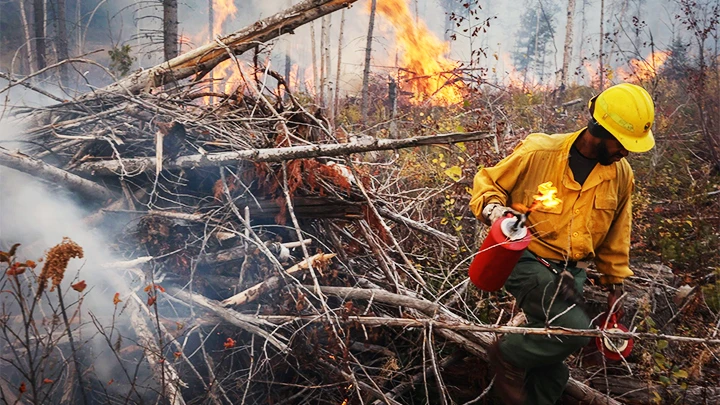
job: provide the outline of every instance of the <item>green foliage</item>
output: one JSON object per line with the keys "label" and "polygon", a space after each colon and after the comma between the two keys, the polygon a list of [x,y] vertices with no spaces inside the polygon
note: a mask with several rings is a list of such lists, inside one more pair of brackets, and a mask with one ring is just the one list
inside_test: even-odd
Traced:
{"label": "green foliage", "polygon": [[115,47],[108,52],[111,60],[109,68],[116,76],[123,77],[127,75],[136,59],[137,58],[131,55],[131,46],[126,44],[119,47]]}
{"label": "green foliage", "polygon": [[670,54],[667,60],[662,66],[660,71],[662,75],[672,80],[682,79],[687,73],[689,64],[688,49],[689,45],[683,42],[680,37],[675,37],[669,49]]}
{"label": "green foliage", "polygon": [[527,71],[532,67],[541,69],[538,73],[543,73],[544,68],[546,49],[553,39],[557,23],[556,15],[559,11],[559,7],[556,3],[552,2],[545,2],[544,6],[537,3],[535,7],[526,7],[521,19],[520,26],[517,35],[516,51],[513,54],[513,61],[516,68],[520,71]]}

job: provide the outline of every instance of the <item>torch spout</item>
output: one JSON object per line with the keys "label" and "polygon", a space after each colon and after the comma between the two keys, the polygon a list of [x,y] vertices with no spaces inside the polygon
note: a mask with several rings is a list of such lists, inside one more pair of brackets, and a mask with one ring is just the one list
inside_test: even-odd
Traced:
{"label": "torch spout", "polygon": [[516,231],[522,227],[524,227],[527,220],[531,212],[529,209],[527,212],[523,214],[517,215],[517,219],[515,223],[514,223],[512,227],[513,231]]}

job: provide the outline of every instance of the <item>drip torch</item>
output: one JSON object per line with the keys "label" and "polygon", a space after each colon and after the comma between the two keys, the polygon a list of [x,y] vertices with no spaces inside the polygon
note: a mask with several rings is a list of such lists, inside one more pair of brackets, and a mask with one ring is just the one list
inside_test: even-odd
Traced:
{"label": "drip torch", "polygon": [[526,225],[528,217],[535,207],[541,204],[546,207],[557,206],[562,201],[554,197],[558,190],[552,186],[552,181],[538,185],[538,195],[534,196],[534,201],[530,208],[523,207],[525,213],[521,214],[506,213],[505,217],[497,220],[493,223],[487,236],[469,267],[469,276],[473,284],[483,291],[492,292],[500,289],[511,274],[520,257],[531,241],[531,236]]}
{"label": "drip torch", "polygon": [[509,213],[503,218],[494,222],[478,253],[474,258],[469,267],[469,276],[472,283],[480,289],[489,292],[498,290],[503,286],[523,252],[530,242],[531,237],[525,224],[531,211],[517,215]]}
{"label": "drip torch", "polygon": [[[595,344],[599,352],[606,358],[610,360],[618,361],[629,356],[634,344],[633,339],[612,338],[605,336],[595,338]],[[608,298],[608,310],[602,314],[594,323],[598,328],[607,332],[628,332],[628,328],[619,322],[624,314],[622,307],[615,310],[615,297],[611,294]]]}

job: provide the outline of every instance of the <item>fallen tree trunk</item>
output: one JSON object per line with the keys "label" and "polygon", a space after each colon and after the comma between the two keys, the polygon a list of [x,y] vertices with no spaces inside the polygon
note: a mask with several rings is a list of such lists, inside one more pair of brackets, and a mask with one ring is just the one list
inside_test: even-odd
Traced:
{"label": "fallen tree trunk", "polygon": [[106,201],[115,197],[114,193],[108,189],[94,182],[50,165],[20,153],[16,153],[0,148],[0,165],[4,166],[29,174],[33,176],[68,188],[69,190],[94,199]]}
{"label": "fallen tree trunk", "polygon": [[237,55],[284,34],[293,32],[293,30],[309,22],[348,6],[357,0],[306,0],[302,2],[231,34],[181,55],[161,64],[149,69],[138,71],[123,79],[102,89],[94,91],[79,99],[95,98],[99,94],[134,94],[170,83],[178,81],[199,73],[207,73],[218,64],[230,58],[227,49]]}
{"label": "fallen tree trunk", "polygon": [[[436,144],[448,144],[481,140],[493,137],[496,135],[480,132],[456,133],[425,136],[403,139],[375,139],[365,142],[354,142],[342,144],[320,144],[289,147],[245,150],[183,156],[173,160],[163,162],[163,169],[170,170],[190,169],[201,167],[217,167],[237,164],[242,161],[267,162],[278,162],[296,159],[312,158],[324,156],[339,156],[371,151],[388,150]],[[123,171],[127,173],[155,172],[156,168],[155,157],[142,157],[129,159],[88,162],[79,165],[75,171],[82,174],[101,176],[113,176]]]}

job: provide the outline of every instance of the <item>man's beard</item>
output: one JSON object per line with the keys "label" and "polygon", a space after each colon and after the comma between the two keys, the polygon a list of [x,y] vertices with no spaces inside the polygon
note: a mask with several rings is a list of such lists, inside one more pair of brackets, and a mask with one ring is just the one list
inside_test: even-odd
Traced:
{"label": "man's beard", "polygon": [[[622,154],[618,153],[614,155],[611,155],[608,149],[605,140],[598,145],[597,161],[602,165],[607,166],[611,165],[615,163],[614,158],[622,158],[623,156]],[[619,160],[621,159],[616,159]]]}

